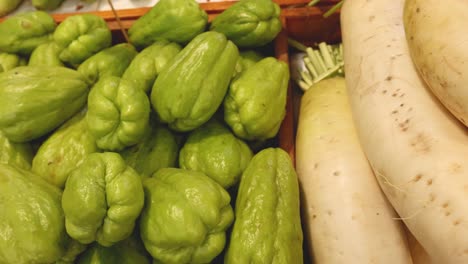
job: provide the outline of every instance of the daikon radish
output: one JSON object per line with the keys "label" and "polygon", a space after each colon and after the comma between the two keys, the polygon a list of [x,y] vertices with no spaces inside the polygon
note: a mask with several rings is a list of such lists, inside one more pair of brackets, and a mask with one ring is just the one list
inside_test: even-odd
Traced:
{"label": "daikon radish", "polygon": [[337,264],[370,264],[396,264],[413,263],[405,236],[403,223],[396,219],[397,215],[382,192],[375,178],[358,140],[352,118],[346,90],[344,77],[336,77],[320,81],[304,93],[301,102],[298,129],[296,140],[296,168],[303,193],[302,202],[306,221],[305,236],[311,246],[309,250],[314,256],[315,264]]}
{"label": "daikon radish", "polygon": [[405,36],[403,21],[404,0],[346,0],[341,11],[341,25],[344,49],[346,80],[353,116],[362,147],[385,194],[411,232],[426,250],[435,263],[448,264],[468,263],[468,134],[466,129],[445,109],[425,86],[412,62]]}
{"label": "daikon radish", "polygon": [[468,0],[406,0],[404,14],[404,22],[410,53],[417,69],[432,91],[445,106],[463,123],[468,127],[468,23],[467,19],[468,11]]}
{"label": "daikon radish", "polygon": [[430,257],[423,247],[420,244],[408,230],[406,230],[407,237],[408,239],[408,243],[411,254],[413,261],[414,264],[434,264],[430,258]]}

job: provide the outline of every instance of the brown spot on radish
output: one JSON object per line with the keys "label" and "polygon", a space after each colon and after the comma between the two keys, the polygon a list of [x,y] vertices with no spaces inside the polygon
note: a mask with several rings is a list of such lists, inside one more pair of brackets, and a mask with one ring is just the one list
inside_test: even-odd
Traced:
{"label": "brown spot on radish", "polygon": [[315,163],[314,165],[314,169],[317,169],[318,167],[318,163]]}
{"label": "brown spot on radish", "polygon": [[393,93],[392,96],[395,97],[397,96],[397,93]]}
{"label": "brown spot on radish", "polygon": [[398,112],[399,111],[395,110],[391,112],[393,114],[397,114]]}
{"label": "brown spot on radish", "polygon": [[460,224],[460,221],[459,220],[455,220],[453,223],[454,226],[456,226]]}
{"label": "brown spot on radish", "polygon": [[327,213],[330,217],[332,215],[332,211],[328,210]]}
{"label": "brown spot on radish", "polygon": [[443,208],[447,208],[449,204],[447,203],[449,202],[446,202],[443,204],[442,205]]}
{"label": "brown spot on radish", "polygon": [[401,105],[400,103],[400,107],[404,107],[404,106],[403,102]]}
{"label": "brown spot on radish", "polygon": [[420,7],[416,8],[416,13],[419,13],[420,12],[420,8],[418,8]]}
{"label": "brown spot on radish", "polygon": [[423,175],[421,174],[417,174],[413,180],[414,182],[418,182],[420,179],[421,181],[421,179]]}
{"label": "brown spot on radish", "polygon": [[393,77],[391,76],[387,76],[385,80],[387,81],[391,81]]}
{"label": "brown spot on radish", "polygon": [[446,213],[445,211],[445,216],[448,216],[452,214],[450,213],[452,212],[448,211]]}
{"label": "brown spot on radish", "polygon": [[354,215],[352,215],[351,219],[354,220],[356,219],[356,216]]}
{"label": "brown spot on radish", "polygon": [[430,152],[431,150],[432,145],[431,144],[431,138],[425,134],[423,133],[418,133],[410,142],[411,147],[413,147],[416,152],[423,154]]}
{"label": "brown spot on radish", "polygon": [[379,216],[381,214],[377,212],[376,215]]}
{"label": "brown spot on radish", "polygon": [[387,93],[387,90],[383,90],[382,93],[385,94]]}
{"label": "brown spot on radish", "polygon": [[318,218],[316,217],[318,216],[314,214],[312,217],[314,219]]}
{"label": "brown spot on radish", "polygon": [[450,164],[449,172],[450,171],[452,173],[457,174],[455,173],[460,173],[462,170],[462,166],[458,163],[454,163]]}
{"label": "brown spot on radish", "polygon": [[405,128],[402,128],[403,133],[404,132],[408,130],[408,127],[403,127]]}
{"label": "brown spot on radish", "polygon": [[399,97],[401,98],[405,96],[405,94],[403,92]]}
{"label": "brown spot on radish", "polygon": [[340,172],[338,171],[336,171],[334,172],[333,173],[334,176],[339,176],[340,174]]}
{"label": "brown spot on radish", "polygon": [[433,181],[434,180],[430,179],[428,181],[427,179],[427,184],[428,186],[432,185]]}

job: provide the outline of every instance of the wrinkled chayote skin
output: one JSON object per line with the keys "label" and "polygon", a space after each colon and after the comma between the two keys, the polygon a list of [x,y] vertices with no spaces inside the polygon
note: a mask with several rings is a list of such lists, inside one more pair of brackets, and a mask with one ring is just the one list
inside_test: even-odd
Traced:
{"label": "wrinkled chayote skin", "polygon": [[98,147],[104,150],[110,150],[115,151],[122,150],[126,147],[131,146],[139,142],[142,138],[149,125],[149,117],[151,109],[149,99],[143,90],[133,87],[129,81],[113,76],[103,76],[93,87],[88,98],[88,107],[87,120],[88,128],[91,133],[96,139]]}
{"label": "wrinkled chayote skin", "polygon": [[106,247],[102,246],[97,243],[93,243],[82,255],[80,255],[76,263],[77,264],[147,264],[151,264],[151,258],[144,248],[139,236],[133,235],[128,238],[122,241],[121,241],[110,247]]}
{"label": "wrinkled chayote skin", "polygon": [[241,0],[224,11],[213,19],[210,29],[224,34],[239,47],[243,47],[245,48],[262,46],[272,41],[278,34],[281,31],[282,25],[279,15],[281,10],[278,4],[277,4],[271,0]]}
{"label": "wrinkled chayote skin", "polygon": [[63,49],[51,40],[50,42],[44,43],[35,48],[33,52],[31,53],[28,64],[30,66],[64,66],[63,62],[60,60],[59,55]]}
{"label": "wrinkled chayote skin", "polygon": [[135,225],[135,221],[140,214],[144,201],[144,195],[142,183],[140,177],[132,168],[128,166],[119,154],[110,152],[94,153],[87,156],[83,163],[70,173],[66,183],[62,198],[62,205],[65,215],[65,224],[67,232],[70,236],[83,244],[88,244],[95,241],[104,246],[110,246],[117,242],[128,238],[131,234]]}
{"label": "wrinkled chayote skin", "polygon": [[0,73],[3,72],[7,71],[19,66],[23,66],[27,64],[27,61],[23,58],[15,54],[6,53],[2,52],[1,54],[0,52]]}
{"label": "wrinkled chayote skin", "polygon": [[208,21],[208,15],[200,6],[196,0],[160,0],[145,14],[138,19],[130,28],[128,32],[131,43],[138,47],[147,47],[157,40],[163,39],[181,44],[185,44],[204,31]]}
{"label": "wrinkled chayote skin", "polygon": [[265,56],[264,56],[258,52],[253,50],[247,50],[240,52],[240,54],[238,64],[238,72],[242,72],[246,70],[254,65],[261,60],[265,58]]}
{"label": "wrinkled chayote skin", "polygon": [[64,62],[72,65],[76,65],[80,64],[87,59],[101,50],[111,46],[112,40],[111,32],[103,18],[93,14],[86,13],[67,17],[65,20],[58,25],[53,35],[54,41],[63,49],[59,56],[60,59]]}
{"label": "wrinkled chayote skin", "polygon": [[24,55],[29,55],[37,46],[50,40],[54,31],[56,28],[56,24],[53,18],[48,13],[41,11],[31,11],[12,16],[0,23],[0,51]]}
{"label": "wrinkled chayote skin", "polygon": [[238,48],[222,34],[215,32],[205,32],[194,38],[163,70],[155,81],[151,94],[151,103],[159,118],[164,123],[168,123],[171,129],[182,132],[192,130],[200,126],[211,118],[222,102],[235,69],[238,57]]}
{"label": "wrinkled chayote skin", "polygon": [[255,155],[242,175],[236,201],[235,212],[236,218],[231,235],[229,244],[225,259],[225,264],[248,263],[282,263],[287,264],[292,263],[299,264],[303,263],[303,257],[302,244],[303,238],[300,218],[299,191],[297,176],[289,156],[284,150],[277,148],[266,148]]}
{"label": "wrinkled chayote skin", "polygon": [[289,78],[289,69],[286,63],[280,61],[272,57],[267,57],[246,70],[236,79],[231,82],[227,95],[224,102],[224,114],[226,123],[230,126],[236,136],[248,140],[265,140],[276,136],[286,112],[286,100]]}
{"label": "wrinkled chayote skin", "polygon": [[156,261],[154,263],[176,264],[195,263],[209,263],[223,250],[226,238],[225,231],[231,224],[233,220],[233,212],[230,202],[230,196],[220,185],[207,176],[200,172],[171,168],[163,168],[158,171],[150,178],[145,179],[144,183],[145,195],[145,205],[140,220],[140,227],[141,237],[145,247]]}
{"label": "wrinkled chayote skin", "polygon": [[0,17],[4,16],[15,10],[23,1],[24,0],[0,0]]}
{"label": "wrinkled chayote skin", "polygon": [[228,129],[218,122],[211,121],[191,132],[180,152],[179,161],[179,166],[184,169],[199,171],[210,177],[226,189],[237,183],[243,171],[247,166],[253,155],[249,147],[241,140],[235,137]]}
{"label": "wrinkled chayote skin", "polygon": [[175,167],[177,163],[177,159],[179,148],[175,137],[170,130],[163,126],[159,125],[153,125],[145,134],[139,143],[131,147],[124,149],[121,153],[122,157],[124,158],[128,165],[135,169],[142,177],[149,177],[158,170],[162,168]]}
{"label": "wrinkled chayote skin", "polygon": [[164,67],[180,52],[181,46],[174,42],[169,42],[165,40],[159,40],[141,51],[130,64],[123,74],[122,78],[132,81],[134,83],[134,87],[138,87],[146,92],[149,92],[154,83],[155,80]]}
{"label": "wrinkled chayote skin", "polygon": [[65,0],[32,0],[32,4],[36,9],[41,10],[53,10],[58,8],[64,1]]}
{"label": "wrinkled chayote skin", "polygon": [[23,169],[29,170],[31,167],[31,163],[34,156],[32,146],[28,143],[12,143],[0,130],[0,163],[13,165]]}
{"label": "wrinkled chayote skin", "polygon": [[49,137],[46,140],[40,147],[32,162],[32,171],[44,178],[48,182],[58,187],[63,189],[69,173],[80,165],[89,154],[99,151],[94,138],[88,130],[86,120],[86,111],[81,111],[64,124]]}
{"label": "wrinkled chayote skin", "polygon": [[53,263],[61,258],[67,252],[67,247],[70,242],[69,238],[66,233],[64,223],[64,216],[60,202],[61,198],[61,191],[57,188],[49,184],[30,172],[10,165],[0,164],[0,263],[13,263],[18,264],[41,263]]}
{"label": "wrinkled chayote skin", "polygon": [[78,71],[91,83],[95,83],[98,79],[104,76],[115,76],[120,77],[124,72],[134,58],[137,54],[136,49],[131,45],[127,43],[121,43],[105,49],[92,56],[85,61],[78,67]]}
{"label": "wrinkled chayote skin", "polygon": [[77,71],[63,67],[55,67],[21,66],[6,72],[0,73],[0,129],[11,141],[18,142],[26,142],[41,137],[56,128],[80,110],[86,103],[89,89],[87,83]]}

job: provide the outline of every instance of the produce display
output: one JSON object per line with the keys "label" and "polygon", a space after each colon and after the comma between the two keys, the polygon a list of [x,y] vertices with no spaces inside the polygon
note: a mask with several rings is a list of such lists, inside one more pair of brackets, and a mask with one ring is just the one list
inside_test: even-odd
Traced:
{"label": "produce display", "polygon": [[[278,129],[285,117],[289,76],[287,64],[272,56],[273,41],[281,28],[271,21],[272,30],[248,33],[248,39],[254,43],[255,49],[236,45],[234,37],[211,29],[207,14],[195,0],[161,0],[129,28],[129,42],[122,43],[101,16],[89,13],[71,15],[58,22],[47,12],[62,1],[33,1],[41,10],[10,16],[0,23],[0,264],[105,263],[143,264],[150,263],[242,263],[251,257],[262,263],[303,263],[299,184],[290,155],[278,146]],[[274,19],[278,19],[279,5],[269,0],[264,2]],[[226,9],[230,16],[240,17],[245,11],[234,6]],[[251,242],[245,230],[256,236]],[[273,100],[265,100],[265,95],[274,95]],[[256,251],[262,252],[260,257],[254,257]]]}

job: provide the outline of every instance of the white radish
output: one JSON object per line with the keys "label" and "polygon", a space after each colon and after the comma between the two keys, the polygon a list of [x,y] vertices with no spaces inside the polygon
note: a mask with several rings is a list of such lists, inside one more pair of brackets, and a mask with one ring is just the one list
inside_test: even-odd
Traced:
{"label": "white radish", "polygon": [[468,0],[406,0],[404,14],[404,22],[410,53],[417,69],[432,91],[445,106],[463,123],[468,127],[468,23],[467,19],[468,13]]}
{"label": "white radish", "polygon": [[343,39],[346,82],[357,131],[364,151],[385,194],[411,232],[436,263],[468,263],[468,134],[466,129],[445,109],[425,86],[412,62],[405,36],[403,21],[404,0],[346,0],[341,10],[341,25]]}
{"label": "white radish", "polygon": [[407,229],[407,235],[409,248],[412,256],[413,262],[415,264],[434,264],[431,259],[427,252],[425,250],[411,233]]}
{"label": "white radish", "polygon": [[398,217],[382,192],[369,164],[361,148],[355,129],[348,100],[344,77],[337,77],[321,81],[305,92],[301,100],[296,146],[296,167],[302,192],[302,200],[305,223],[305,235],[310,245],[308,249],[317,264],[338,264],[347,263],[366,264],[370,263],[381,264],[399,264],[412,263],[411,257],[406,238],[403,223],[395,218]]}

